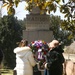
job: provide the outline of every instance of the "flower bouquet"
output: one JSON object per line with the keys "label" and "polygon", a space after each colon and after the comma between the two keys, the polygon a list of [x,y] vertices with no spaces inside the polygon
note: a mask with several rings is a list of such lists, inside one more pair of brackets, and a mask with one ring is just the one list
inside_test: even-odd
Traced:
{"label": "flower bouquet", "polygon": [[42,69],[44,69],[44,65],[43,65],[46,60],[45,57],[46,57],[46,53],[49,51],[49,47],[47,43],[45,41],[41,40],[37,40],[32,42],[29,44],[29,46],[32,50],[33,54],[34,52],[35,59],[39,64],[39,68]]}

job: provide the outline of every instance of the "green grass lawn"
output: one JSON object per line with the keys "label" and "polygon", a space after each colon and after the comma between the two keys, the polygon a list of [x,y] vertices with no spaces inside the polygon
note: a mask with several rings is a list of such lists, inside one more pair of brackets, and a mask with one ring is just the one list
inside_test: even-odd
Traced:
{"label": "green grass lawn", "polygon": [[1,75],[13,75],[13,70],[7,69],[2,69],[1,71]]}

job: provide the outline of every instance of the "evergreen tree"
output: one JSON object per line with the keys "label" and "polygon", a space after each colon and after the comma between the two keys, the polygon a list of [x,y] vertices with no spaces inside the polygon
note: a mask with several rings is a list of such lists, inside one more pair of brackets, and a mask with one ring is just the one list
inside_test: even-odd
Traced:
{"label": "evergreen tree", "polygon": [[20,25],[19,24],[17,19],[16,19],[12,16],[3,16],[5,17],[1,18],[0,23],[0,46],[2,49],[4,53],[4,66],[6,66],[10,68],[14,68],[15,64],[15,56],[13,52],[13,49],[17,46],[16,42],[20,41],[22,37],[22,30]]}

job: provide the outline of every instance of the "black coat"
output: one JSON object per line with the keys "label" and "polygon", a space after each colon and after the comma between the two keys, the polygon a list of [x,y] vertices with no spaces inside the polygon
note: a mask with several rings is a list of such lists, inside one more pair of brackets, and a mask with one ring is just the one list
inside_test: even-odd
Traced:
{"label": "black coat", "polygon": [[63,73],[63,65],[61,64],[63,64],[65,59],[64,58],[62,53],[64,52],[62,48],[60,47],[62,46],[59,46],[55,48],[47,53],[47,61],[48,65],[46,66],[50,69],[49,70],[50,75],[62,75]]}

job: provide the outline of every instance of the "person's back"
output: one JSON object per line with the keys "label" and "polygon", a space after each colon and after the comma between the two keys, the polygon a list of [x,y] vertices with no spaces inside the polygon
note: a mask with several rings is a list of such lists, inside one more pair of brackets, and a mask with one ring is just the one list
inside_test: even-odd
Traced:
{"label": "person's back", "polygon": [[16,65],[17,75],[33,75],[33,65],[34,67],[36,63],[33,57],[32,51],[31,51],[30,47],[26,46],[22,46],[18,47],[14,49],[14,53],[16,53]]}
{"label": "person's back", "polygon": [[50,51],[47,55],[47,57],[49,65],[48,64],[50,74],[53,75],[57,75],[55,74],[62,75],[63,73],[63,65],[62,65],[64,62],[64,58],[62,54],[62,52],[59,52],[62,50],[58,51],[58,49],[54,48],[54,49]]}
{"label": "person's back", "polygon": [[63,65],[62,65],[64,62],[64,58],[62,53],[64,52],[62,48],[61,49],[61,45],[59,45],[59,42],[55,40],[54,41],[50,43],[50,47],[51,49],[47,54],[47,67],[49,71],[49,74],[52,75],[57,75],[55,74],[60,75],[62,75],[63,71]]}

